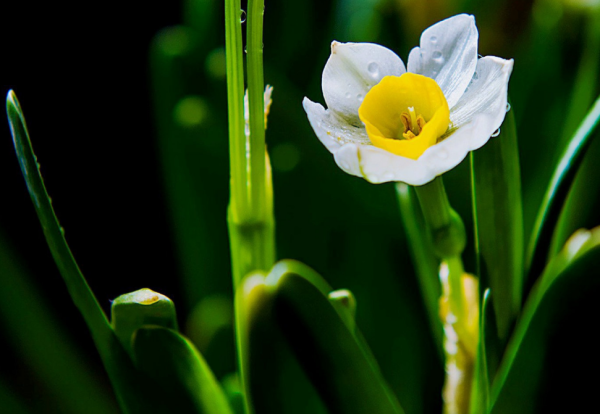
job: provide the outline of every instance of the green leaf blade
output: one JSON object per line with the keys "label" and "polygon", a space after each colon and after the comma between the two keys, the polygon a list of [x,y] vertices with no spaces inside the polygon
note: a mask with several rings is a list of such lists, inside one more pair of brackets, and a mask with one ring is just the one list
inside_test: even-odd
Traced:
{"label": "green leaf blade", "polygon": [[494,296],[493,302],[497,319],[498,335],[503,340],[507,340],[511,328],[520,310],[522,290],[524,245],[523,236],[523,217],[519,160],[515,122],[513,111],[508,111],[499,136],[491,139],[485,146],[471,154],[472,184],[475,228],[480,277],[484,286],[488,284]]}
{"label": "green leaf blade", "polygon": [[132,347],[136,366],[140,371],[145,373],[157,383],[159,393],[163,394],[171,412],[180,412],[204,414],[233,414],[224,393],[204,359],[190,341],[172,329],[156,326],[146,326],[137,330],[134,335]]}
{"label": "green leaf blade", "polygon": [[15,93],[11,89],[7,97],[7,111],[17,157],[31,197],[50,249],[73,300],[81,312],[97,341],[112,333],[106,317],[75,261],[65,239],[57,219],[40,173],[38,163],[33,151],[26,124],[21,108]]}
{"label": "green leaf blade", "polygon": [[273,289],[272,304],[276,321],[288,343],[323,399],[330,412],[348,414],[369,412],[375,414],[405,413],[381,374],[378,365],[358,330],[351,332],[344,319],[348,316],[340,312],[332,305],[327,296],[331,289],[325,281],[310,268],[294,261],[283,261],[278,263],[266,280],[266,284]]}
{"label": "green leaf blade", "polygon": [[[556,329],[562,326],[556,322],[562,314],[579,301],[580,296],[586,292],[596,292],[600,285],[597,275],[597,269],[600,264],[600,229],[586,231],[575,234],[560,253],[548,264],[542,277],[537,281],[530,294],[506,351],[491,388],[490,401],[490,414],[522,414],[534,412],[543,401],[538,398],[543,392],[543,386],[547,384],[546,376],[553,373],[552,367],[560,361],[553,360],[548,365],[549,351],[553,344],[550,339],[561,338],[565,335]],[[564,364],[572,365],[574,356],[561,349],[557,357],[565,359]],[[573,381],[573,378],[563,377],[563,381]]]}
{"label": "green leaf blade", "polygon": [[584,155],[592,140],[597,134],[600,121],[600,97],[599,97],[573,136],[560,159],[551,179],[538,213],[528,245],[526,260],[527,284],[533,284],[535,275],[540,274],[547,261],[547,256],[550,246],[554,225],[557,221],[564,201],[578,170]]}

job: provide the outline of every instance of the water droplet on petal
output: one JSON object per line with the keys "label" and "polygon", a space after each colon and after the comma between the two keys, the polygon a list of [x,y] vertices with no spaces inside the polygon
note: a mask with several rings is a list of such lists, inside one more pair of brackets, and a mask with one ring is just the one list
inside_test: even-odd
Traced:
{"label": "water droplet on petal", "polygon": [[499,128],[495,131],[493,132],[495,133],[492,133],[491,137],[496,137],[500,135],[500,128]]}
{"label": "water droplet on petal", "polygon": [[443,63],[444,59],[441,52],[439,51],[434,51],[432,54],[432,56],[433,60],[439,63]]}
{"label": "water droplet on petal", "polygon": [[437,152],[437,154],[438,158],[442,159],[446,159],[448,158],[448,154],[447,150],[443,149],[442,149]]}
{"label": "water droplet on petal", "polygon": [[363,94],[359,94],[361,93],[357,94],[357,98],[359,102],[362,102],[364,98]]}
{"label": "water droplet on petal", "polygon": [[478,54],[478,59],[480,59],[484,57],[480,54]]}
{"label": "water droplet on petal", "polygon": [[434,43],[434,45],[437,41],[437,37],[435,36],[431,36],[430,39],[431,43]]}
{"label": "water droplet on petal", "polygon": [[375,78],[377,78],[379,75],[379,65],[375,62],[370,62],[368,65],[367,69],[371,76]]}
{"label": "water droplet on petal", "polygon": [[475,81],[479,79],[479,76],[477,72],[474,72],[472,80]]}
{"label": "water droplet on petal", "polygon": [[246,21],[246,12],[245,10],[241,10],[240,18],[240,22],[243,23]]}
{"label": "water droplet on petal", "polygon": [[506,108],[506,112],[509,112],[511,109],[511,104],[509,103],[507,103]]}

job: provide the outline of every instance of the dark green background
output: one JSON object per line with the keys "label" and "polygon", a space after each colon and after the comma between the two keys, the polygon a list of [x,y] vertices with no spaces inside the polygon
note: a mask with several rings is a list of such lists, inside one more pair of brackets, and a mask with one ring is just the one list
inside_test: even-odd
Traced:
{"label": "dark green background", "polygon": [[[0,7],[0,93],[14,88],[22,104],[47,187],[73,253],[101,304],[108,311],[111,298],[147,286],[174,299],[182,327],[198,300],[217,293],[228,296],[231,289],[226,218],[228,176],[225,80],[206,71],[207,55],[224,44],[222,3],[215,0],[196,0],[202,13],[195,15],[178,2],[113,2],[30,5],[22,2],[4,2]],[[586,14],[562,8],[559,1],[491,1],[487,2],[342,0],[265,1],[265,81],[275,86],[267,135],[274,171],[275,209],[279,258],[296,258],[317,270],[336,288],[350,288],[358,301],[358,323],[407,413],[439,412],[442,371],[434,350],[402,228],[392,184],[374,185],[343,173],[313,134],[300,104],[304,96],[321,103],[320,77],[332,40],[377,42],[395,50],[404,61],[425,27],[461,11],[475,14],[480,34],[480,54],[516,59],[509,89],[518,126],[527,238],[552,168],[568,136],[589,106],[584,97],[579,120],[567,117],[586,36]],[[15,158],[7,122],[3,121],[0,143],[0,234],[5,241],[4,254],[20,262],[20,276],[41,293],[44,302],[84,357],[89,371],[108,385],[85,326],[70,299],[47,248]],[[173,127],[161,135],[187,149],[180,160],[191,178],[193,198],[200,201],[195,221],[190,221],[189,231],[198,233],[197,251],[185,266],[173,226],[168,188],[174,183],[163,180],[164,141],[158,140],[154,107],[158,99],[169,108],[169,82],[153,92],[149,48],[160,29],[182,23],[197,29],[184,57],[177,57],[172,74],[190,95],[199,96],[208,105],[205,121],[195,128]],[[9,345],[0,358],[0,378],[12,391],[31,401],[34,412],[65,412],[38,374],[9,329],[1,329],[0,341]],[[597,201],[598,165],[586,162],[573,228],[600,224]],[[469,167],[467,161],[444,176],[451,201],[471,230]],[[207,358],[220,378],[234,368],[230,338],[226,333],[217,341],[225,346],[207,349]],[[178,46],[177,29],[162,33],[158,45]],[[470,240],[465,253],[466,271],[475,271],[473,245]],[[597,78],[583,89],[592,97],[598,94]],[[570,365],[558,367],[557,379],[565,372],[575,369]],[[568,314],[561,323],[578,326]],[[590,344],[574,348],[585,356]],[[559,389],[577,391],[572,383]],[[600,154],[598,143],[589,151]]]}

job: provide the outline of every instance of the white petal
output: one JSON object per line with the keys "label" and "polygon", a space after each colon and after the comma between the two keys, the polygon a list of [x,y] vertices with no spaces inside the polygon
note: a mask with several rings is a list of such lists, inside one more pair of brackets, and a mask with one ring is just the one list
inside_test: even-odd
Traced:
{"label": "white petal", "polygon": [[421,34],[420,47],[415,47],[410,53],[408,61],[408,71],[427,76],[436,80],[451,107],[455,104],[468,86],[476,67],[477,61],[477,53],[478,33],[473,15],[460,14],[437,23],[427,29]]}
{"label": "white petal", "polygon": [[366,93],[384,77],[390,75],[399,76],[406,72],[405,66],[401,59],[392,51],[380,45],[368,43],[341,43],[334,41],[331,46],[331,54],[325,66],[322,77],[322,87],[325,101],[329,109],[352,125],[363,126],[358,116],[358,110]]}
{"label": "white petal", "polygon": [[490,118],[484,114],[476,117],[473,121],[456,132],[445,140],[429,148],[419,159],[415,160],[399,156],[371,145],[362,145],[346,144],[333,154],[337,163],[346,173],[365,178],[369,182],[377,184],[392,181],[400,181],[412,185],[423,185],[460,164],[469,152],[484,144],[478,138],[489,128]]}
{"label": "white petal", "polygon": [[439,143],[427,149],[417,161],[422,168],[426,168],[433,177],[440,175],[456,167],[467,155],[471,151],[479,148],[485,144],[490,138],[489,130],[491,125],[494,121],[493,118],[486,114],[479,114],[473,118],[471,122],[458,129],[451,135]]}
{"label": "white petal", "polygon": [[362,177],[362,173],[360,165],[360,158],[358,154],[358,146],[350,143],[344,145],[335,152],[334,153],[334,157],[335,161],[340,168],[345,172],[351,175]]}
{"label": "white petal", "polygon": [[311,101],[305,97],[303,101],[303,106],[313,130],[319,139],[330,152],[334,152],[345,143],[371,143],[363,126],[357,127],[348,124],[344,119],[340,119],[337,115],[329,110],[324,109],[322,105]]}
{"label": "white petal", "polygon": [[452,123],[452,128],[459,128],[472,120],[476,115],[485,114],[490,118],[488,129],[480,139],[485,139],[484,144],[495,130],[499,128],[503,121],[505,116],[507,104],[508,81],[513,68],[513,61],[490,56],[487,56],[478,60],[477,68],[470,85],[454,107],[450,108],[450,119]]}
{"label": "white petal", "polygon": [[372,145],[364,145],[349,143],[333,150],[334,158],[338,166],[346,173],[363,178],[372,183],[376,184],[393,181],[399,181],[411,185],[423,185],[431,181],[436,177],[452,169],[462,162],[469,152],[482,146],[489,138],[489,133],[484,141],[482,138],[489,129],[493,119],[486,114],[481,114],[474,117],[472,121],[441,142],[427,149],[419,159],[415,160],[399,156]]}
{"label": "white petal", "polygon": [[346,144],[333,154],[336,162],[341,169],[349,174],[361,177],[372,183],[376,184],[393,181],[402,181],[412,185],[420,185],[428,182],[436,178],[426,166],[421,166],[418,160],[414,160],[396,155],[377,147],[370,145],[364,145]]}

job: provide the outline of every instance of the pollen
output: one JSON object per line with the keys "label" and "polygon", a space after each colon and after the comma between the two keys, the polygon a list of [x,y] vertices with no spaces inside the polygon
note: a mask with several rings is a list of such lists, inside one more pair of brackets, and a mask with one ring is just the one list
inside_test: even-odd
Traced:
{"label": "pollen", "polygon": [[367,93],[359,109],[359,117],[365,125],[368,136],[373,145],[395,154],[416,160],[430,147],[436,144],[439,138],[443,136],[449,126],[449,107],[441,89],[434,79],[411,73],[406,73],[398,77],[394,76],[385,77]]}
{"label": "pollen", "polygon": [[422,115],[416,116],[416,113],[414,107],[409,107],[408,112],[403,112],[400,117],[400,119],[404,127],[403,137],[406,139],[412,139],[419,135],[421,130],[425,127],[426,122]]}

